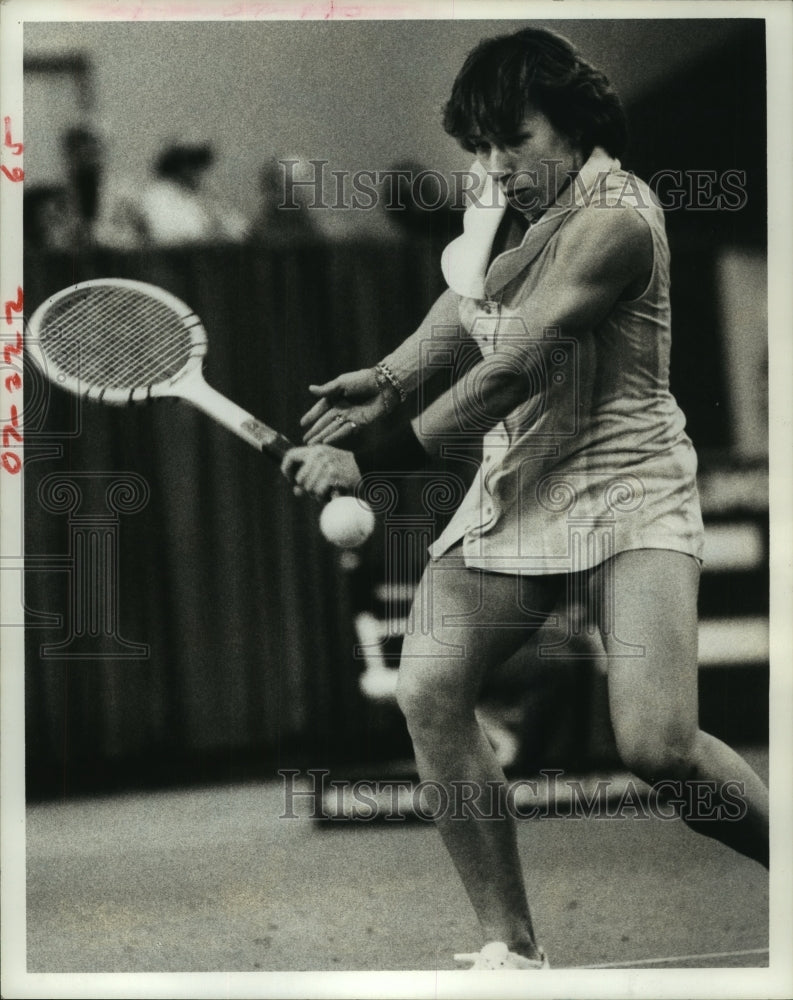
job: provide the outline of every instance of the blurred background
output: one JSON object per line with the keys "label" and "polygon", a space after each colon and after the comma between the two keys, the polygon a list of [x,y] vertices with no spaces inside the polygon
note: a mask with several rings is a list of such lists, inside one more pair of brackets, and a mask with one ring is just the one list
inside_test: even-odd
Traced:
{"label": "blurred background", "polygon": [[[383,197],[360,198],[353,209],[349,177],[354,171],[430,170],[449,180],[471,161],[440,128],[441,109],[466,52],[481,38],[519,28],[527,22],[524,21],[25,24],[25,280],[27,314],[51,293],[75,281],[104,275],[158,283],[193,306],[211,335],[206,375],[211,385],[296,440],[309,384],[374,362],[413,329],[441,289],[440,251],[460,230],[462,212],[432,187],[402,190],[404,208],[385,209]],[[316,507],[295,499],[275,468],[192,409],[170,402],[119,412],[74,402],[30,372],[26,372],[26,713],[28,794],[40,798],[159,785],[272,777],[279,767],[319,767],[371,776],[410,768],[408,738],[391,697],[401,629],[413,627],[407,598],[429,541],[450,513],[440,493],[470,475],[470,464],[396,481],[374,538],[355,558],[342,558],[319,537]],[[673,386],[700,457],[700,484],[708,534],[701,602],[701,705],[703,726],[741,746],[764,746],[768,736],[767,404],[765,48],[763,20],[542,21],[574,42],[616,84],[628,111],[632,139],[623,164],[654,183],[665,199],[672,256]],[[599,655],[570,609],[558,632],[541,636],[571,654],[548,661],[530,644],[493,679],[481,711],[492,739],[511,774],[557,765],[579,771],[616,766]],[[279,210],[284,168],[300,183],[323,171],[325,207],[312,207],[314,187],[294,187],[296,209]]]}

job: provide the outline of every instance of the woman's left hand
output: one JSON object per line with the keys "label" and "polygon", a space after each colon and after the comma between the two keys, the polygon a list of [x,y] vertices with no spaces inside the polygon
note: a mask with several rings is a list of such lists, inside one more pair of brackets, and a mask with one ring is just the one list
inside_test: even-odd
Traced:
{"label": "woman's left hand", "polygon": [[361,474],[352,452],[322,444],[316,444],[292,448],[286,453],[281,466],[281,471],[292,484],[296,495],[307,493],[319,500],[326,500],[334,492],[352,492],[361,481]]}
{"label": "woman's left hand", "polygon": [[304,440],[307,444],[328,444],[347,438],[361,428],[370,425],[389,412],[397,400],[392,400],[389,407],[387,395],[395,392],[389,387],[384,390],[379,386],[373,369],[363,369],[358,371],[346,373],[322,385],[311,385],[308,390],[319,399],[301,419],[301,426],[305,429]]}

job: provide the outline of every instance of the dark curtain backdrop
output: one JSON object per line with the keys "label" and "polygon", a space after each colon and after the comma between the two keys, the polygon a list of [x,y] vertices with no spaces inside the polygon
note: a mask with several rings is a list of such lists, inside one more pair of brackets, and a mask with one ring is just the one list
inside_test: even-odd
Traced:
{"label": "dark curtain backdrop", "polygon": [[[719,46],[668,81],[663,88],[651,91],[629,108],[629,144],[624,165],[649,181],[665,170],[670,173],[655,186],[667,206],[666,224],[672,255],[671,277],[673,314],[672,375],[674,390],[687,416],[687,428],[702,457],[707,450],[725,450],[733,444],[734,411],[728,394],[717,287],[719,254],[726,248],[765,252],[768,219],[765,20],[743,21],[741,34]],[[721,180],[728,173],[741,176],[743,197],[738,210],[712,211],[713,193],[721,193]],[[699,208],[691,194],[694,172],[709,171],[716,181]],[[679,188],[686,193],[682,209],[671,208],[669,174],[680,176]]]}
{"label": "dark curtain backdrop", "polygon": [[[319,535],[316,505],[292,495],[276,466],[184,403],[165,401],[119,410],[74,400],[26,373],[27,751],[29,790],[57,793],[180,772],[192,761],[222,778],[233,777],[248,761],[259,767],[293,763],[297,751],[317,766],[346,753],[367,756],[376,749],[377,733],[368,730],[352,658],[354,611],[367,584],[367,566],[352,575],[341,568],[336,553]],[[298,441],[298,420],[309,401],[306,385],[376,360],[415,326],[440,289],[436,249],[431,243],[225,248],[142,254],[27,258],[24,272],[27,315],[49,294],[74,282],[97,276],[131,277],[160,285],[187,301],[201,317],[210,335],[206,380],[245,408]],[[69,564],[81,529],[111,518],[117,552],[118,623],[108,636],[81,635]],[[105,488],[132,472],[149,492],[130,503],[138,510],[112,514],[105,500]],[[83,493],[80,509],[57,507],[57,485],[64,477]],[[121,644],[147,644],[147,655]]]}

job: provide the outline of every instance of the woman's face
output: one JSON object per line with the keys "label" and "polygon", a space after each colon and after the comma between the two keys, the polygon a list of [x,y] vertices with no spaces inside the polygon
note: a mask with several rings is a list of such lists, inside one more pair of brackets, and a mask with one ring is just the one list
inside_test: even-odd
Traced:
{"label": "woman's face", "polygon": [[479,162],[492,175],[514,207],[530,218],[538,217],[551,205],[571,174],[579,170],[584,160],[582,153],[572,141],[556,129],[541,111],[530,109],[523,118],[515,135],[496,140],[486,136],[470,136],[469,141],[473,146]]}

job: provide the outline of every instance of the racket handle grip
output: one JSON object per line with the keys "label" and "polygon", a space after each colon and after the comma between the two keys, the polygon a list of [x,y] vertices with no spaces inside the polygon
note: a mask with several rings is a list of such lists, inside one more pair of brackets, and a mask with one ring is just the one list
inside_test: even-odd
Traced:
{"label": "racket handle grip", "polygon": [[294,446],[288,438],[261,422],[252,418],[242,423],[242,430],[246,432],[246,436],[251,443],[255,441],[262,453],[280,462],[288,451]]}
{"label": "racket handle grip", "polygon": [[262,452],[280,463],[283,459],[285,455],[295,445],[282,435],[278,434],[276,438],[271,443],[262,446]]}

